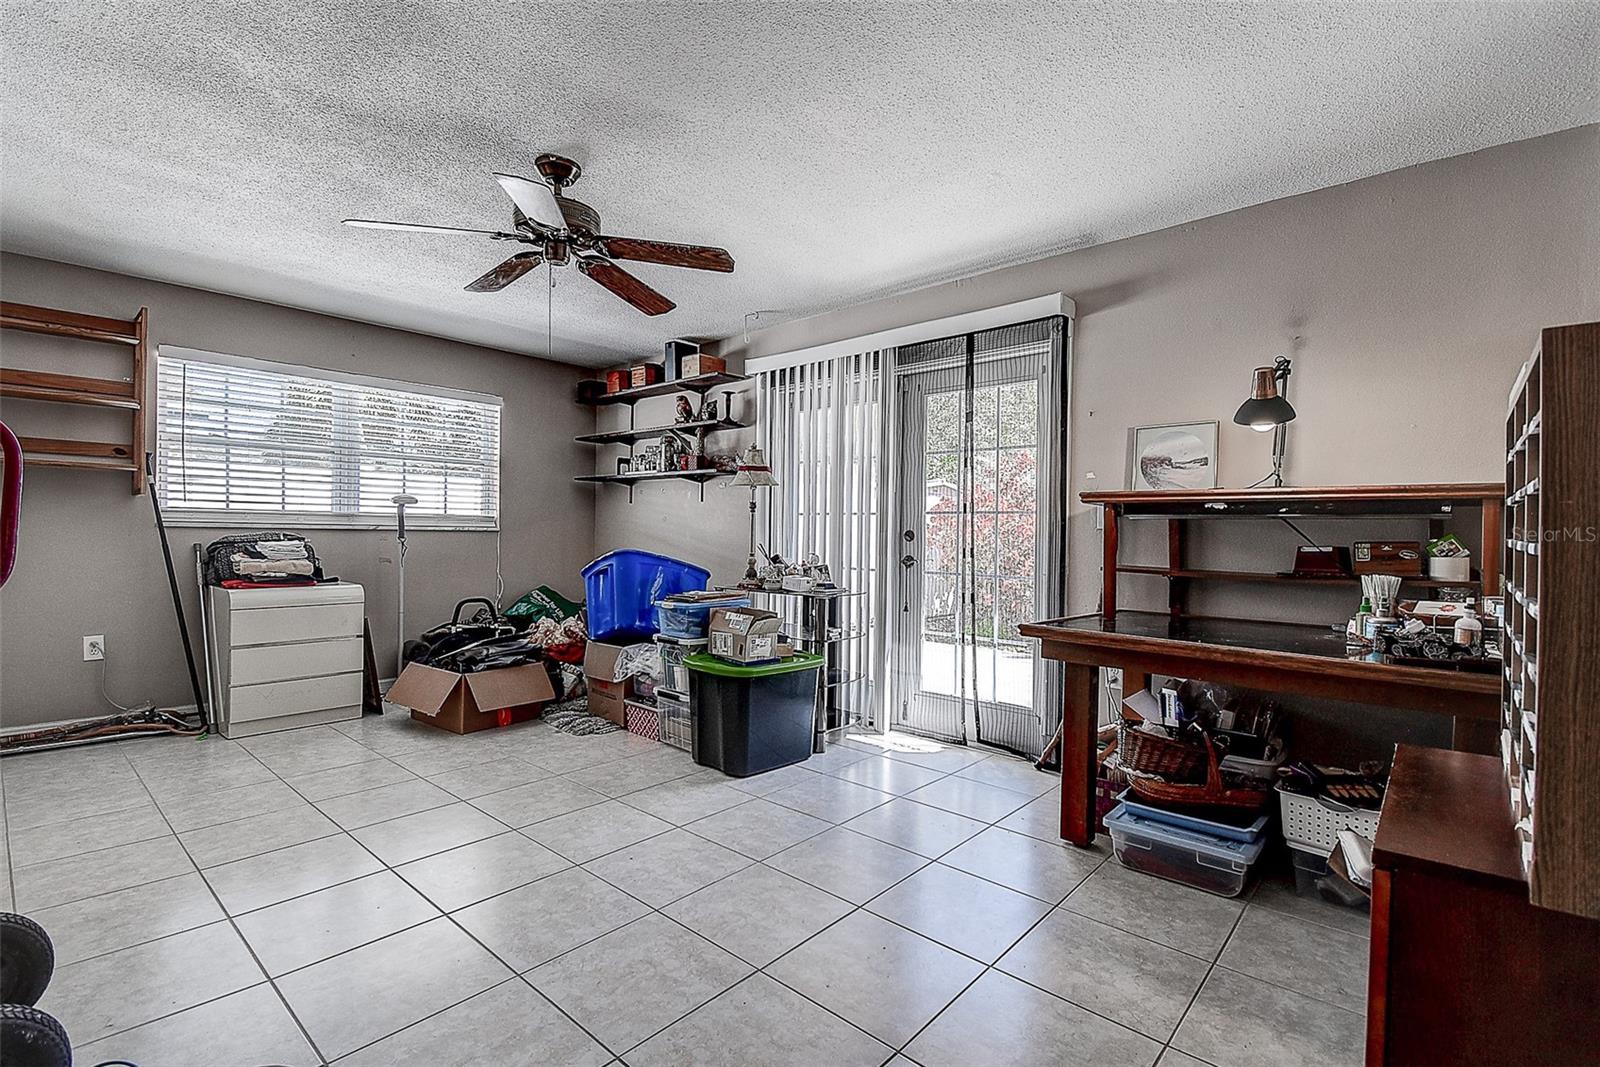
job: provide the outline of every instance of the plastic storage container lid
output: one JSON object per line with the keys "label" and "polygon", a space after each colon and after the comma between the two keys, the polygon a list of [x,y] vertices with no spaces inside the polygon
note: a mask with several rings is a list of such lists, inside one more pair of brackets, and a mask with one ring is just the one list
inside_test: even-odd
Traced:
{"label": "plastic storage container lid", "polygon": [[821,655],[797,651],[792,658],[747,666],[726,661],[704,653],[696,653],[685,657],[684,663],[689,669],[707,674],[738,679],[760,678],[811,669],[821,668],[824,661]]}
{"label": "plastic storage container lid", "polygon": [[1268,815],[1264,812],[1247,826],[1236,826],[1179,812],[1162,809],[1142,803],[1130,787],[1115,797],[1128,813],[1139,817],[1228,839],[1249,842],[1261,839],[1268,823]]}
{"label": "plastic storage container lid", "polygon": [[1120,804],[1104,818],[1108,831],[1133,835],[1146,840],[1153,840],[1172,847],[1192,850],[1201,855],[1221,861],[1250,865],[1258,859],[1266,844],[1265,838],[1249,842],[1226,839],[1142,817],[1131,812]]}

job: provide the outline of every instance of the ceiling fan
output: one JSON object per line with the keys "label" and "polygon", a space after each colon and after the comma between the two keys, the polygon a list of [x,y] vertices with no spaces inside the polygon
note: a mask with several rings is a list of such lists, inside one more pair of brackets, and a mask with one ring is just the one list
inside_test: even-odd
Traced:
{"label": "ceiling fan", "polygon": [[545,262],[556,268],[575,264],[581,272],[647,315],[659,315],[674,309],[675,303],[612,261],[627,260],[727,273],[735,269],[731,254],[720,248],[605,235],[600,232],[600,217],[592,207],[565,195],[565,190],[578,180],[582,170],[574,160],[548,153],[536,157],[535,166],[545,181],[535,180],[497,172],[494,176],[513,203],[511,232],[364,219],[343,219],[350,226],[448,234],[473,234],[529,246],[529,250],[518,252],[466,286],[469,292],[497,292]]}

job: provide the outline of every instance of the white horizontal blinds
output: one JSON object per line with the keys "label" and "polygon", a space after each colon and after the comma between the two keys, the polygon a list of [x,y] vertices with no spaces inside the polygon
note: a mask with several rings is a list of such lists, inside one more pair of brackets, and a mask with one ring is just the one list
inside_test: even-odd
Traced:
{"label": "white horizontal blinds", "polygon": [[438,395],[342,376],[325,378],[255,361],[186,358],[161,353],[157,381],[158,485],[163,507],[174,519],[291,520],[306,524],[341,525],[387,521],[393,514],[392,496],[405,492],[419,499],[407,512],[425,524],[493,528],[498,518],[499,403],[449,394]]}

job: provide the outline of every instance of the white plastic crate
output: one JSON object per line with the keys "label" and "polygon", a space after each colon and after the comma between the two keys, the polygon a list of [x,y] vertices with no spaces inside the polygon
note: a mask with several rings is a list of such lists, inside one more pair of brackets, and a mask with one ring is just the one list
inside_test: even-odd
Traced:
{"label": "white plastic crate", "polygon": [[1291,847],[1325,856],[1331,853],[1337,842],[1340,830],[1350,829],[1371,840],[1375,839],[1381,812],[1347,806],[1328,797],[1310,797],[1288,791],[1279,786],[1278,791],[1284,836]]}

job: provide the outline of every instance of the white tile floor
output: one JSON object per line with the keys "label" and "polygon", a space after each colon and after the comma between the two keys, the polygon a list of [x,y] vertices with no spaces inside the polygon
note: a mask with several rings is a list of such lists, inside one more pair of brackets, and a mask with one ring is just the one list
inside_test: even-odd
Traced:
{"label": "white tile floor", "polygon": [[1057,841],[1058,789],[1024,762],[963,749],[900,752],[850,741],[801,766],[741,781],[696,767],[686,755],[623,733],[577,739],[536,723],[459,738],[395,715],[244,740],[146,739],[0,760],[7,872],[0,899],[44,923],[57,944],[58,972],[41,1006],[63,1020],[84,1064],[121,1058],[143,1066],[607,1064],[895,1064],[1342,1065],[1361,1061],[1366,943],[1364,917],[1297,897],[1283,882],[1265,881],[1248,901],[1228,901],[1139,875]]}

